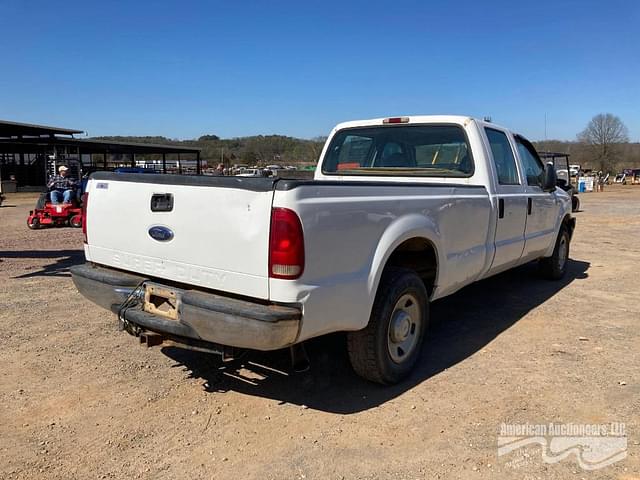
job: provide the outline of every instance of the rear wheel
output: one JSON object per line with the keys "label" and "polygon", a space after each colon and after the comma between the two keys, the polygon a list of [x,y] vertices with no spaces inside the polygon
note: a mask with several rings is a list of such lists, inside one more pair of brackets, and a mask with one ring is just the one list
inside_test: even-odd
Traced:
{"label": "rear wheel", "polygon": [[28,218],[27,220],[27,224],[28,228],[33,229],[31,230],[39,229],[41,225],[38,217],[34,217],[32,218]]}
{"label": "rear wheel", "polygon": [[428,322],[428,296],[424,284],[418,275],[412,270],[400,268],[389,268],[382,276],[368,325],[365,329],[348,334],[348,347],[351,363],[357,374],[376,383],[389,384],[397,383],[409,374],[418,360]]}
{"label": "rear wheel", "polygon": [[76,215],[72,217],[70,221],[71,226],[75,228],[81,228],[82,226],[82,218],[80,215]]}
{"label": "rear wheel", "polygon": [[566,226],[562,226],[558,235],[552,257],[542,258],[539,263],[540,271],[545,278],[556,280],[560,279],[565,275],[569,257],[570,245],[570,237],[568,228]]}
{"label": "rear wheel", "polygon": [[572,196],[572,211],[575,212],[579,211],[580,203],[580,201],[578,197],[576,196]]}

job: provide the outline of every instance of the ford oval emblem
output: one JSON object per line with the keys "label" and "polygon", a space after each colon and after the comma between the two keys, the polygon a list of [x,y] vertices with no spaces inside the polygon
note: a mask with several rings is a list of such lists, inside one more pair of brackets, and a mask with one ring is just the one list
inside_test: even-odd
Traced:
{"label": "ford oval emblem", "polygon": [[155,240],[163,242],[169,241],[173,239],[174,235],[173,231],[167,227],[163,226],[153,226],[148,230],[148,234]]}

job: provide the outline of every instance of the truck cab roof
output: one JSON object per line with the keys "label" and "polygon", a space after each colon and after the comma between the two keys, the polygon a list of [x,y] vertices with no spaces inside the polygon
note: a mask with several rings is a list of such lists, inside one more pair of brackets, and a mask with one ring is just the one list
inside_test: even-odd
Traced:
{"label": "truck cab roof", "polygon": [[508,130],[507,128],[488,121],[469,116],[457,115],[407,115],[409,116],[385,117],[370,119],[357,120],[339,123],[333,130],[334,132],[342,129],[381,125],[387,125],[389,119],[402,119],[403,121],[397,123],[408,125],[413,124],[435,124],[439,123],[458,124],[466,127],[470,122],[475,122],[482,126],[490,126]]}

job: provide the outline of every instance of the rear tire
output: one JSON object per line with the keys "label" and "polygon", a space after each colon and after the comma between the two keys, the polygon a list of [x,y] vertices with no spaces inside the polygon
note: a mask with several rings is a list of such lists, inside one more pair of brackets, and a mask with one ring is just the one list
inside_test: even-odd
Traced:
{"label": "rear tire", "polygon": [[428,295],[423,282],[413,270],[393,267],[386,270],[383,274],[376,296],[368,325],[362,330],[348,333],[347,339],[350,361],[356,373],[368,380],[383,384],[394,384],[406,377],[414,367],[419,357],[428,322]]}
{"label": "rear tire", "polygon": [[573,196],[572,199],[572,212],[578,212],[580,207],[580,201],[578,197],[577,196]]}
{"label": "rear tire", "polygon": [[80,215],[76,215],[72,217],[70,221],[71,226],[75,228],[81,228],[82,226],[82,218]]}
{"label": "rear tire", "polygon": [[540,259],[539,264],[540,271],[543,276],[544,277],[551,280],[558,280],[565,276],[569,257],[570,247],[570,237],[568,228],[564,225],[560,229],[556,242],[552,256]]}
{"label": "rear tire", "polygon": [[35,217],[30,220],[32,221],[27,220],[27,224],[28,228],[34,230],[39,229],[41,225],[38,217]]}

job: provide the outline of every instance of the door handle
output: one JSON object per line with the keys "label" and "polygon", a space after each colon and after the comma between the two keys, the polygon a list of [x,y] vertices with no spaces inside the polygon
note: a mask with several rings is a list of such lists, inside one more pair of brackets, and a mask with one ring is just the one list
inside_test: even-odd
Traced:
{"label": "door handle", "polygon": [[503,198],[499,198],[499,217],[500,219],[504,218],[504,200]]}
{"label": "door handle", "polygon": [[530,196],[527,201],[527,214],[530,215],[531,215],[532,211],[532,199]]}

